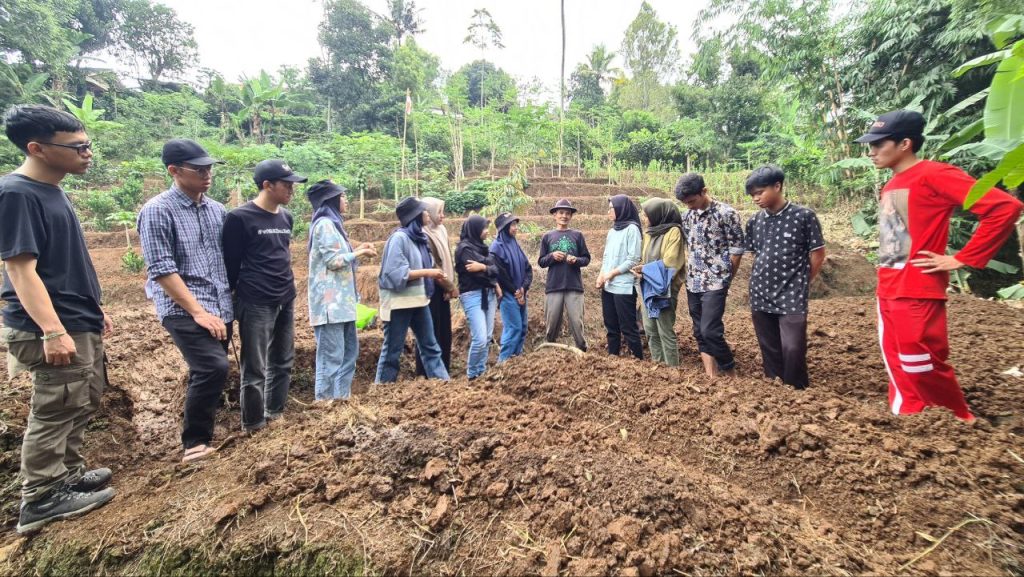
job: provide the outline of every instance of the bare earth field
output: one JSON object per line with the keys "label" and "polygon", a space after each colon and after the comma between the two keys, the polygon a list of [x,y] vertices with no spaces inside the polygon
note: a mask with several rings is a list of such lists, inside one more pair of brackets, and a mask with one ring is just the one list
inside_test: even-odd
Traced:
{"label": "bare earth field", "polygon": [[[1017,575],[1024,573],[1024,414],[1024,380],[1003,372],[1024,365],[1024,311],[980,299],[953,297],[949,304],[952,359],[978,422],[968,427],[940,409],[897,419],[886,410],[886,376],[877,347],[873,269],[862,256],[830,237],[830,256],[814,291],[809,322],[811,389],[800,392],[759,378],[760,359],[746,306],[747,262],[734,286],[725,324],[742,376],[710,383],[704,378],[683,304],[677,326],[684,365],[677,369],[606,355],[598,292],[588,292],[586,317],[591,352],[581,356],[560,348],[533,350],[542,335],[543,271],[538,268],[530,302],[529,354],[492,369],[472,384],[464,378],[467,335],[461,311],[456,311],[452,382],[412,380],[412,356],[407,354],[399,384],[371,386],[381,339],[380,330],[362,332],[354,401],[312,406],[314,344],[305,306],[305,243],[294,242],[293,260],[300,296],[296,308],[296,367],[286,421],[252,437],[238,436],[237,373],[233,373],[218,420],[219,455],[197,465],[180,465],[179,429],[186,366],[142,294],[143,277],[120,271],[124,234],[90,234],[90,246],[117,332],[108,342],[110,388],[86,439],[91,465],[112,467],[118,495],[111,504],[80,519],[51,525],[30,539],[16,537],[18,461],[30,389],[23,376],[0,392],[1,571],[38,574],[351,573],[421,574],[634,575],[806,574]],[[607,225],[599,219],[603,199],[621,190],[592,181],[546,179],[528,191],[539,199],[527,220],[545,230],[547,206],[563,195],[586,207],[579,221],[595,259],[584,277],[588,287],[597,275]],[[349,225],[354,239],[382,241],[395,224],[369,219]],[[374,302],[377,263],[367,263],[359,279],[366,301]],[[536,257],[536,238],[523,239],[529,255]],[[629,188],[628,194],[654,196],[659,191]],[[448,229],[457,238],[458,219]]]}

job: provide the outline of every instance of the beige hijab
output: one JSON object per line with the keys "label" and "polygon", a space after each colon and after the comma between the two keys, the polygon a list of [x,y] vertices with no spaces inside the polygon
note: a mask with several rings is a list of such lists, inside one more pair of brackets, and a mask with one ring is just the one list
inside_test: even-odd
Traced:
{"label": "beige hijab", "polygon": [[441,260],[440,267],[449,280],[455,278],[453,259],[449,244],[448,232],[443,224],[439,224],[441,211],[444,207],[444,201],[436,198],[428,197],[421,197],[420,201],[426,208],[430,222],[423,230],[433,244]]}

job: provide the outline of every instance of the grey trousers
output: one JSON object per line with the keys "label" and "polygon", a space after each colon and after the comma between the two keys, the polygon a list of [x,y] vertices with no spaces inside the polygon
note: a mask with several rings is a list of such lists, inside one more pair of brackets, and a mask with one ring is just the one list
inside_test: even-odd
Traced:
{"label": "grey trousers", "polygon": [[24,502],[38,501],[63,484],[76,482],[85,470],[85,459],[81,452],[86,427],[99,406],[106,383],[103,342],[100,333],[70,333],[77,351],[70,365],[58,367],[46,363],[42,342],[36,334],[5,327],[0,332],[0,338],[8,345],[9,359],[9,373],[12,377],[25,369],[32,375],[33,387],[27,426],[23,439],[21,460],[22,496]]}
{"label": "grey trousers", "polygon": [[587,351],[587,343],[585,338],[583,322],[584,316],[584,293],[572,291],[558,291],[546,293],[545,304],[546,342],[556,342],[561,334],[563,315],[568,317],[568,325],[576,347],[583,351]]}
{"label": "grey trousers", "polygon": [[676,320],[676,310],[678,302],[678,292],[672,295],[670,307],[661,310],[658,318],[649,318],[643,299],[640,299],[644,330],[647,336],[652,360],[670,366],[679,366],[679,353],[678,338],[674,328]]}

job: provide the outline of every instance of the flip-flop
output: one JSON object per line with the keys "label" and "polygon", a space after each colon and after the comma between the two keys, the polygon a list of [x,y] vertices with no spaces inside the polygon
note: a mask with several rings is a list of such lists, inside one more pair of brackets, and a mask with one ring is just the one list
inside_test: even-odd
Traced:
{"label": "flip-flop", "polygon": [[182,463],[188,463],[203,459],[213,454],[216,450],[215,448],[205,445],[197,445],[186,450],[182,459]]}

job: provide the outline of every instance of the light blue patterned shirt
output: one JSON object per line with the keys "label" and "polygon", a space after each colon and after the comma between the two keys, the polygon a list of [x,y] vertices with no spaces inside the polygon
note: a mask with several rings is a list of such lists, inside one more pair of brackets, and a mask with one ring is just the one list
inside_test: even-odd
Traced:
{"label": "light blue patterned shirt", "polygon": [[331,323],[354,322],[357,318],[357,306],[359,296],[356,285],[356,257],[350,245],[330,220],[323,218],[317,221],[310,232],[311,242],[309,255],[308,298],[310,325],[317,326]]}
{"label": "light blue patterned shirt", "polygon": [[140,237],[143,256],[147,266],[148,279],[146,285],[146,296],[154,302],[159,320],[173,316],[190,316],[185,310],[170,298],[156,280],[167,275],[177,273],[200,305],[209,313],[218,316],[226,323],[233,321],[232,298],[228,282],[222,247],[222,230],[227,211],[222,204],[204,195],[198,204],[174,185],[170,189],[148,201],[139,213],[137,227]]}

